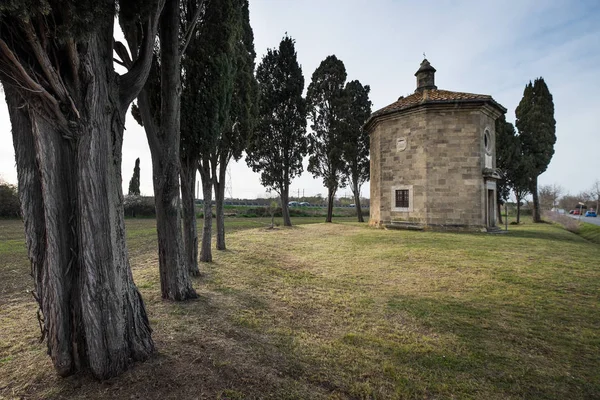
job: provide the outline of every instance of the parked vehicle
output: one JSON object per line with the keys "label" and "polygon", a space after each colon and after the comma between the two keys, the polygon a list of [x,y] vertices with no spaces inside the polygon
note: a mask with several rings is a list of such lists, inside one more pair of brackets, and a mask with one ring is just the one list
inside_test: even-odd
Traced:
{"label": "parked vehicle", "polygon": [[580,215],[580,209],[576,209],[574,210],[573,211],[573,215]]}
{"label": "parked vehicle", "polygon": [[573,215],[575,210],[570,210],[569,213],[570,214],[572,215],[572,213]]}
{"label": "parked vehicle", "polygon": [[595,211],[590,211],[592,210],[585,212],[585,217],[597,217],[597,215]]}
{"label": "parked vehicle", "polygon": [[310,203],[306,202],[301,202],[300,201],[299,206],[303,206],[307,207],[310,206]]}
{"label": "parked vehicle", "polygon": [[289,207],[295,207],[301,205],[298,202],[294,201],[290,201],[288,204]]}

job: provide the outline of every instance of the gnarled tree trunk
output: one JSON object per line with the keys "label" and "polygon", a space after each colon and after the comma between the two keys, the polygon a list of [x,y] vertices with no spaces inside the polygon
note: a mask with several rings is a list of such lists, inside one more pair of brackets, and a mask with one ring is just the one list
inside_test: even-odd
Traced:
{"label": "gnarled tree trunk", "polygon": [[71,2],[58,9],[52,1],[47,15],[32,14],[28,16],[4,14],[0,20],[0,79],[5,90],[11,123],[27,245],[34,281],[34,295],[38,304],[43,337],[47,338],[48,352],[58,373],[63,377],[87,368],[99,379],[117,376],[134,361],[146,359],[154,350],[150,327],[141,296],[133,282],[125,238],[121,168],[123,132],[126,110],[143,85],[148,75],[158,17],[165,2],[158,0],[141,20],[141,46],[135,48],[136,59],[124,61],[131,69],[121,77],[114,72],[113,47],[114,3],[105,1],[93,27],[80,36],[63,30],[59,40],[51,32],[59,31],[82,10],[79,4]]}
{"label": "gnarled tree trunk", "polygon": [[[98,74],[94,76],[82,74],[81,84],[88,94],[77,105],[80,118],[70,124],[68,132],[59,128],[50,120],[36,111],[25,99],[25,95],[5,84],[6,98],[13,127],[13,136],[28,249],[35,286],[34,292],[43,316],[43,331],[48,341],[48,350],[57,371],[62,377],[88,367],[97,378],[108,378],[122,373],[132,361],[146,359],[154,350],[149,323],[140,294],[133,282],[126,248],[121,181],[121,156],[123,124],[126,108],[118,107],[118,89],[113,74],[107,70],[112,53],[103,54],[103,50],[111,50],[112,37],[107,35],[93,38],[86,49],[81,48],[81,62]],[[102,75],[114,78],[107,82],[102,80]]]}
{"label": "gnarled tree trunk", "polygon": [[206,167],[207,162],[199,164],[199,170],[201,177],[201,181],[203,193],[203,211],[204,215],[200,257],[200,261],[205,262],[212,262],[212,251],[211,247],[212,233],[212,196],[213,184],[210,178],[210,168]]}
{"label": "gnarled tree trunk", "polygon": [[193,276],[197,276],[201,274],[198,267],[198,237],[196,224],[195,201],[195,189],[197,165],[197,160],[193,157],[186,157],[182,159],[181,174],[181,189],[183,209],[183,225],[184,249],[189,272]]}

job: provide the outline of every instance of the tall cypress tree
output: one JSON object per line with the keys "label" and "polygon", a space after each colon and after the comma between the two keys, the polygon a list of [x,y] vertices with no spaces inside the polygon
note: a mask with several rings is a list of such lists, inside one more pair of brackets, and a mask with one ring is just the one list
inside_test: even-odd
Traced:
{"label": "tall cypress tree", "polygon": [[516,110],[516,126],[518,130],[521,147],[529,181],[529,188],[533,197],[533,222],[541,222],[537,183],[538,176],[546,170],[554,153],[554,145],[556,141],[556,122],[554,118],[554,109],[553,98],[544,80],[540,77],[536,79],[533,84],[529,82],[524,91],[523,97]]}
{"label": "tall cypress tree", "polygon": [[140,160],[138,157],[135,162],[134,170],[133,175],[129,183],[129,187],[128,192],[129,195],[140,195]]}
{"label": "tall cypress tree", "polygon": [[224,204],[226,172],[230,159],[239,160],[247,146],[248,139],[254,127],[256,115],[258,111],[257,102],[257,84],[254,74],[256,53],[254,47],[254,37],[249,18],[249,7],[248,0],[234,0],[237,31],[234,37],[233,58],[233,81],[229,117],[218,138],[217,151],[213,156],[211,167],[213,171],[213,182],[215,194],[216,212],[216,226],[217,230],[216,245],[217,250],[225,250]]}
{"label": "tall cypress tree", "polygon": [[354,196],[354,200],[357,213],[358,222],[364,222],[360,201],[360,189],[363,183],[369,179],[370,175],[370,162],[369,158],[370,142],[369,134],[363,127],[371,113],[371,102],[369,98],[370,87],[367,85],[363,86],[357,79],[346,84],[342,108],[341,131],[343,138],[342,156],[344,163],[344,174],[349,183]]}
{"label": "tall cypress tree", "polygon": [[512,123],[506,121],[505,115],[497,119],[495,124],[496,150],[496,166],[502,178],[497,181],[497,199],[499,222],[502,223],[501,205],[507,201],[510,195],[510,187],[508,179],[509,172],[515,159],[516,146],[517,142],[516,133],[515,129]]}
{"label": "tall cypress tree", "polygon": [[306,122],[306,106],[302,94],[304,87],[304,79],[301,68],[298,63],[293,39],[285,35],[277,49],[269,49],[257,69],[257,76],[259,92],[259,114],[256,129],[249,143],[246,161],[253,171],[261,173],[261,183],[266,187],[274,190],[280,195],[284,225],[291,226],[288,203],[289,197],[289,187],[292,179],[303,172],[302,160],[307,153]]}
{"label": "tall cypress tree", "polygon": [[343,140],[342,127],[340,123],[343,108],[344,88],[346,77],[345,65],[334,54],[326,58],[313,73],[307,94],[309,117],[312,123],[311,127],[312,131],[309,135],[309,151],[310,155],[308,169],[315,177],[322,177],[324,186],[328,188],[328,208],[326,222],[332,222],[334,196],[338,189],[345,186],[346,182],[344,174],[344,162],[342,156]]}

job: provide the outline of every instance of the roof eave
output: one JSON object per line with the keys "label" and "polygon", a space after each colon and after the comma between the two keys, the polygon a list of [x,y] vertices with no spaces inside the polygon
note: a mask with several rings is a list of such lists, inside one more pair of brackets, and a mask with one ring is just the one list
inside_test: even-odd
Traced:
{"label": "roof eave", "polygon": [[402,113],[416,108],[430,105],[451,104],[455,103],[466,104],[490,104],[503,114],[507,113],[507,109],[490,97],[486,99],[464,99],[442,100],[430,100],[405,107],[404,108],[386,111],[379,114],[377,112],[373,113],[365,123],[364,127],[368,132],[377,119],[397,113]]}

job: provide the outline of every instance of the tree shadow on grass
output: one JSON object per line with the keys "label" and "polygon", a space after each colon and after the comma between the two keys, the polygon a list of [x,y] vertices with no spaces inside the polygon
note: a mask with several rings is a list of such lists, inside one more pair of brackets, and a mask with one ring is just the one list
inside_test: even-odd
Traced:
{"label": "tree shadow on grass", "polygon": [[560,241],[574,243],[584,243],[588,241],[575,234],[567,231],[559,230],[552,230],[544,231],[534,230],[536,231],[522,229],[516,230],[510,230],[510,227],[508,231],[503,237],[509,238],[526,239],[537,239],[555,241]]}
{"label": "tree shadow on grass", "polygon": [[[576,317],[562,313],[551,307],[540,309],[535,307],[528,309],[519,304],[489,303],[482,301],[466,301],[455,299],[438,299],[396,296],[389,300],[388,307],[391,312],[401,312],[410,314],[432,332],[456,335],[467,353],[458,356],[447,349],[413,356],[411,362],[421,368],[438,370],[440,376],[465,374],[475,381],[484,382],[494,387],[494,393],[503,394],[507,397],[556,399],[573,398],[591,398],[600,392],[600,384],[595,373],[600,367],[599,360],[592,355],[599,349],[593,349],[597,339],[585,343],[590,351],[586,353],[570,336],[578,321]],[[587,329],[591,329],[595,322],[589,321]]]}

